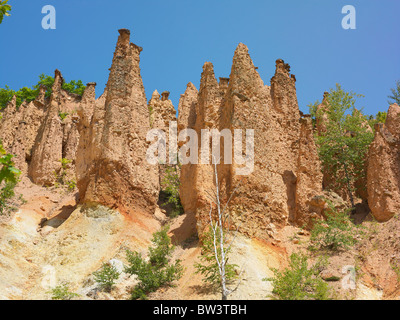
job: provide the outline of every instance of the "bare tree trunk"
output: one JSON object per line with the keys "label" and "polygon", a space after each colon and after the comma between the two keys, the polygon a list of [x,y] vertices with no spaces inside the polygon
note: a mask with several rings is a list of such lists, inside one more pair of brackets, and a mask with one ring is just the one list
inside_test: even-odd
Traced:
{"label": "bare tree trunk", "polygon": [[[236,234],[229,244],[228,248],[224,248],[226,237],[224,233],[224,213],[230,201],[232,196],[236,189],[233,192],[231,196],[222,211],[221,208],[221,204],[219,194],[219,185],[218,180],[217,163],[213,157],[215,168],[215,180],[216,190],[215,199],[214,203],[216,204],[218,217],[218,221],[214,224],[212,217],[212,204],[210,204],[210,213],[209,211],[210,224],[213,231],[213,235],[214,253],[218,267],[221,283],[221,288],[222,300],[228,300],[228,296],[238,288],[240,280],[234,290],[230,290],[227,288],[226,269],[227,257],[227,253],[229,249],[236,237]],[[219,257],[217,243],[217,239],[219,240],[220,244],[221,257]],[[217,233],[219,227],[219,235]],[[236,233],[237,233],[238,229],[237,228]]]}

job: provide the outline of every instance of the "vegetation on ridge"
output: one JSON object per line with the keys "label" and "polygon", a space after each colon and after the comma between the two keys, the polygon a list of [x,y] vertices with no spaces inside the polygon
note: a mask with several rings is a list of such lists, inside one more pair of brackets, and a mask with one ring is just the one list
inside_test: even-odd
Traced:
{"label": "vegetation on ridge", "polygon": [[[38,95],[40,90],[40,86],[46,86],[46,91],[45,96],[49,98],[52,92],[52,87],[54,83],[54,77],[43,74],[40,74],[38,83],[31,88],[24,87],[16,91],[12,90],[9,86],[6,85],[5,88],[0,88],[0,110],[4,109],[7,105],[12,99],[15,94],[16,98],[16,102],[17,108],[24,102],[28,102],[32,101],[36,99]],[[85,88],[81,80],[72,80],[69,82],[64,82],[61,88],[70,93],[76,94],[82,96]]]}

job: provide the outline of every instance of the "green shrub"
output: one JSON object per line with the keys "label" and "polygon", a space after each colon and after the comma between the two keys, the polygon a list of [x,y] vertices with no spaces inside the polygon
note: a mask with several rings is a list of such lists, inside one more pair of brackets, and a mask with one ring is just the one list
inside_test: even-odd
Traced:
{"label": "green shrub", "polygon": [[119,277],[120,274],[116,268],[116,267],[108,263],[103,263],[103,264],[100,270],[93,273],[96,282],[99,283],[103,290],[110,292],[115,282]]}
{"label": "green shrub", "polygon": [[167,233],[168,231],[168,226],[159,231],[153,234],[153,238],[152,241],[153,245],[149,249],[149,260],[152,265],[158,267],[162,267],[168,264],[169,259],[174,250],[174,246],[171,245],[171,241]]}
{"label": "green shrub", "polygon": [[75,189],[76,185],[76,181],[72,179],[73,180],[68,180],[67,177],[69,169],[69,164],[73,161],[65,158],[60,159],[61,167],[61,168],[59,172],[54,171],[55,181],[56,179],[55,186],[58,187],[63,186],[67,186],[68,191],[72,191]]}
{"label": "green shrub", "polygon": [[165,171],[165,175],[161,183],[162,190],[166,195],[168,204],[172,205],[172,211],[170,215],[171,217],[175,217],[183,213],[183,208],[180,199],[180,195],[179,191],[180,185],[180,181],[179,172],[177,166],[168,166]]}
{"label": "green shrub", "polygon": [[68,180],[66,183],[68,190],[71,191],[75,190],[76,186],[76,181],[74,180]]}
{"label": "green shrub", "polygon": [[21,172],[16,168],[14,166],[14,162],[12,161],[13,155],[6,152],[3,147],[0,140],[0,214],[3,214],[8,207],[8,202],[14,195],[14,188],[17,182],[17,179]]}
{"label": "green shrub", "polygon": [[308,264],[308,260],[305,255],[293,253],[290,257],[289,267],[282,271],[273,268],[274,277],[262,279],[265,281],[271,281],[273,286],[272,297],[273,299],[282,300],[330,300],[330,291],[328,286],[319,275],[320,271],[317,265],[309,268]]}
{"label": "green shrub", "polygon": [[147,262],[140,253],[126,250],[128,265],[125,269],[125,272],[136,275],[139,282],[133,289],[131,293],[131,298],[135,300],[138,299],[147,299],[148,294],[155,291],[159,288],[165,286],[171,286],[174,281],[180,279],[183,273],[183,268],[181,265],[179,259],[172,264],[169,263],[170,257],[174,249],[167,234],[168,230],[168,226],[153,235],[152,243],[152,247],[149,248],[149,258]]}
{"label": "green shrub", "polygon": [[62,122],[69,114],[70,113],[65,112],[59,112],[59,116]]}
{"label": "green shrub", "polygon": [[53,294],[52,295],[52,300],[70,300],[74,298],[79,296],[80,295],[69,291],[69,287],[67,283],[66,285],[64,282],[64,284],[57,286],[50,291],[49,293]]}
{"label": "green shrub", "polygon": [[8,182],[4,184],[4,185],[0,190],[0,215],[4,214],[10,207],[9,206],[9,200],[15,195],[14,191],[15,183],[13,182]]}
{"label": "green shrub", "polygon": [[329,213],[326,214],[326,220],[322,220],[314,221],[314,225],[312,230],[310,239],[311,243],[310,249],[314,250],[321,249],[328,249],[334,251],[342,249],[348,249],[357,243],[356,237],[359,232],[361,227],[356,227],[352,222],[347,211],[337,211],[332,205],[329,205],[331,209]]}

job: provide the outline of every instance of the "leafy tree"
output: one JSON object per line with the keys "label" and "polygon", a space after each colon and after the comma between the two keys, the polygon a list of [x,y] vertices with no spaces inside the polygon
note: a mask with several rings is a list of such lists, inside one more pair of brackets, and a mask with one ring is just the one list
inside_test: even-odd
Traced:
{"label": "leafy tree", "polygon": [[398,103],[396,104],[400,105],[400,80],[399,80],[397,81],[396,82],[396,87],[391,89],[391,93],[393,94],[388,96],[389,99],[388,102],[390,105],[394,103]]}
{"label": "leafy tree", "polygon": [[183,273],[183,268],[180,263],[180,260],[176,260],[175,263],[169,263],[171,255],[174,249],[168,236],[168,227],[165,227],[160,231],[153,234],[152,245],[149,249],[149,259],[145,260],[140,253],[127,250],[128,267],[125,268],[125,272],[137,275],[139,282],[133,289],[131,293],[131,298],[135,300],[138,299],[147,299],[147,295],[152,292],[163,286],[171,286],[174,281],[180,279]]}
{"label": "leafy tree", "polygon": [[81,80],[75,81],[76,80],[72,80],[68,83],[63,83],[62,88],[63,89],[66,91],[82,96],[84,92],[85,88],[85,86]]}
{"label": "leafy tree", "polygon": [[12,162],[13,155],[6,152],[3,147],[0,140],[0,214],[3,214],[8,204],[8,200],[14,196],[14,188],[17,182],[17,179],[21,172],[15,167],[13,161]]}
{"label": "leafy tree", "polygon": [[[50,98],[52,91],[52,87],[54,83],[54,77],[49,76],[44,74],[40,74],[38,83],[31,88],[25,87],[22,88],[17,91],[11,90],[6,84],[5,88],[0,88],[0,110],[5,108],[12,99],[15,94],[16,98],[16,104],[18,108],[23,102],[28,102],[32,101],[36,99],[39,93],[41,85],[46,87],[46,91],[45,96]],[[68,92],[82,96],[85,88],[81,80],[72,80],[69,82],[64,82],[61,88]]]}
{"label": "leafy tree", "polygon": [[2,23],[4,16],[10,16],[9,11],[11,11],[12,8],[11,7],[8,3],[8,0],[3,0],[5,1],[0,1],[0,24]]}
{"label": "leafy tree", "polygon": [[362,95],[344,91],[338,83],[335,89],[331,89],[329,94],[324,101],[323,108],[317,108],[318,102],[309,106],[311,115],[317,120],[321,120],[326,128],[324,132],[316,135],[316,142],[324,176],[334,177],[327,188],[334,190],[346,190],[348,197],[354,207],[353,195],[357,181],[361,181],[366,177],[365,166],[365,161],[367,152],[370,144],[373,140],[374,136],[373,132],[369,126],[367,117],[359,110],[355,106],[357,97],[362,97]]}
{"label": "leafy tree", "polygon": [[308,266],[308,258],[302,254],[293,253],[290,257],[289,265],[285,270],[281,271],[277,269],[272,269],[275,277],[266,278],[262,280],[267,281],[271,281],[273,288],[273,294],[272,298],[279,300],[330,300],[330,291],[328,286],[319,275],[320,272],[318,266],[315,265],[311,267]]}
{"label": "leafy tree", "polygon": [[95,278],[95,281],[99,283],[103,289],[107,292],[110,292],[115,282],[119,277],[120,274],[116,268],[116,267],[108,263],[103,263],[101,269],[93,273]]}

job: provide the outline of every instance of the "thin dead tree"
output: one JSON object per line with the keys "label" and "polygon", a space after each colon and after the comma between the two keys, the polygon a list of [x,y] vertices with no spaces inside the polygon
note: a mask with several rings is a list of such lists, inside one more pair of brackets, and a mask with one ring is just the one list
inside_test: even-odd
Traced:
{"label": "thin dead tree", "polygon": [[[220,191],[218,179],[217,163],[213,155],[214,163],[215,186],[216,188],[214,195],[209,194],[211,202],[210,203],[210,209],[209,213],[210,225],[212,231],[214,254],[218,268],[222,293],[222,300],[227,300],[229,295],[236,291],[241,283],[241,279],[240,277],[244,269],[243,266],[239,275],[239,280],[235,288],[231,290],[227,285],[227,279],[226,268],[228,260],[228,253],[233,243],[237,236],[240,225],[236,228],[232,239],[228,243],[227,239],[227,235],[224,231],[229,215],[225,213],[229,204],[239,185],[234,190],[231,194],[225,206],[221,209]],[[215,205],[217,210],[217,221],[214,222],[212,215],[213,208],[212,201]],[[230,227],[229,224],[227,230],[229,231]]]}

